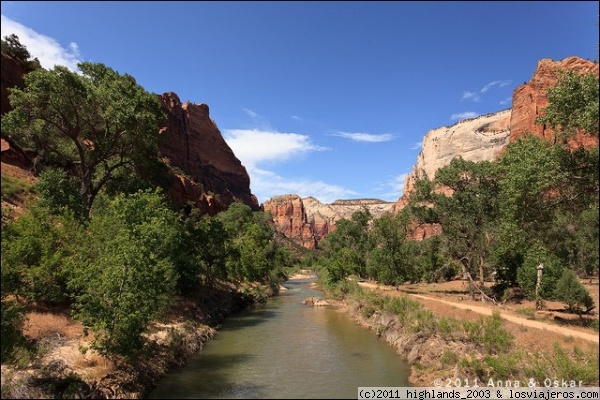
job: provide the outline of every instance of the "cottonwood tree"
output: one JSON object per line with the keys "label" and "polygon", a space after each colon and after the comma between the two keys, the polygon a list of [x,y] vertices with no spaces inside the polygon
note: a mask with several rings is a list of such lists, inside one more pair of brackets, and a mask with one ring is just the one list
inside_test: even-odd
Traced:
{"label": "cottonwood tree", "polygon": [[[438,170],[432,183],[421,182],[417,186],[417,194],[411,209],[420,220],[430,223],[438,223],[442,226],[443,234],[447,239],[447,250],[452,258],[460,260],[463,266],[463,272],[469,279],[470,296],[474,296],[473,276],[478,276],[482,284],[489,272],[487,259],[496,235],[496,220],[498,212],[498,188],[496,164],[484,161],[478,163],[464,160],[459,157],[452,160],[450,164]],[[436,192],[434,187],[450,188],[452,193],[448,195]]]}
{"label": "cottonwood tree", "polygon": [[159,127],[165,117],[157,97],[145,90],[128,74],[122,75],[103,64],[85,62],[78,64],[81,73],[73,72],[62,66],[57,66],[51,70],[40,69],[25,75],[25,89],[12,88],[8,97],[14,109],[2,116],[2,134],[7,136],[15,143],[23,148],[32,150],[38,154],[37,160],[62,168],[74,174],[79,179],[81,200],[87,216],[100,190],[124,170],[133,170],[156,158],[159,135]]}
{"label": "cottonwood tree", "polygon": [[579,74],[573,71],[566,71],[561,73],[557,84],[547,90],[549,104],[543,111],[543,115],[537,119],[537,124],[546,124],[555,130],[555,142],[560,138],[565,139],[582,129],[586,134],[598,136],[599,132],[599,79],[597,75],[591,72],[584,75]]}

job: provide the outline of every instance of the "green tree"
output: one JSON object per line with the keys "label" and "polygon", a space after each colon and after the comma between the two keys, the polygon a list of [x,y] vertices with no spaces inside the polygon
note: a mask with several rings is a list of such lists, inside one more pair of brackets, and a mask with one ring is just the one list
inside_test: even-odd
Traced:
{"label": "green tree", "polygon": [[592,72],[582,75],[572,71],[564,71],[560,76],[557,84],[547,90],[549,105],[543,110],[543,115],[537,119],[537,123],[546,124],[555,130],[555,144],[558,139],[565,139],[575,133],[579,129],[583,129],[587,134],[598,136],[599,128],[599,77]]}
{"label": "green tree", "polygon": [[[498,172],[495,163],[485,161],[476,163],[458,157],[452,160],[450,164],[438,170],[432,184],[421,183],[417,185],[418,192],[412,207],[414,214],[423,221],[430,223],[439,223],[442,227],[450,257],[460,261],[463,266],[463,273],[468,276],[471,284],[471,277],[478,276],[482,284],[489,272],[488,256],[496,236],[496,224],[498,213]],[[436,191],[435,187],[443,187],[449,189],[451,193],[447,195]],[[470,283],[470,295],[474,296],[474,289]]]}
{"label": "green tree", "polygon": [[57,66],[52,70],[38,70],[25,75],[25,89],[11,89],[9,97],[13,110],[2,116],[2,133],[20,146],[39,152],[39,156],[44,162],[73,172],[80,182],[80,194],[86,217],[99,191],[123,169],[134,169],[156,158],[160,124],[164,121],[165,117],[157,97],[147,92],[129,75],[122,75],[102,64],[85,62],[78,64],[81,74],[73,72],[62,66]]}
{"label": "green tree", "polygon": [[329,234],[320,244],[325,257],[330,260],[325,262],[332,270],[328,276],[332,279],[342,279],[351,274],[356,274],[363,277],[367,277],[367,255],[371,249],[371,245],[369,237],[369,226],[372,216],[367,208],[363,207],[363,209],[353,212],[350,220],[346,219],[341,219],[336,222],[336,227],[335,231]]}
{"label": "green tree", "polygon": [[409,221],[406,213],[400,213],[398,216],[386,215],[374,220],[372,229],[369,233],[372,241],[372,249],[368,255],[367,264],[367,268],[370,276],[385,284],[400,284],[407,280],[414,279],[412,271],[414,267],[409,247],[406,243],[409,227]]}
{"label": "green tree", "polygon": [[48,209],[51,213],[59,215],[67,212],[71,212],[77,217],[83,217],[84,210],[79,193],[79,186],[77,180],[67,174],[65,171],[57,169],[50,169],[41,173],[38,182],[36,183],[35,188],[40,197],[40,204]]}
{"label": "green tree", "polygon": [[74,316],[83,323],[84,327],[93,331],[94,335],[92,346],[104,354],[111,356],[120,355],[134,359],[145,344],[143,333],[151,321],[161,316],[174,299],[176,279],[175,268],[172,261],[177,247],[178,235],[176,214],[167,208],[159,191],[143,191],[130,196],[120,195],[110,202],[104,211],[95,215],[91,219],[85,244],[70,283],[76,294],[76,300]]}

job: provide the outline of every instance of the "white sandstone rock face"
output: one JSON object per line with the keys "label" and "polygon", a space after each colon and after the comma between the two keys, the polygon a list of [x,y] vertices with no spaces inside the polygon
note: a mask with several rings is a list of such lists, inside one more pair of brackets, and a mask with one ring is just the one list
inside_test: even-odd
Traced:
{"label": "white sandstone rock face", "polygon": [[467,161],[494,161],[509,142],[510,129],[511,109],[499,112],[484,115],[471,119],[466,119],[448,127],[446,126],[431,130],[424,137],[421,151],[411,173],[407,178],[404,186],[403,197],[412,192],[416,178],[424,178],[433,179],[437,170],[449,164],[453,158],[460,156]]}

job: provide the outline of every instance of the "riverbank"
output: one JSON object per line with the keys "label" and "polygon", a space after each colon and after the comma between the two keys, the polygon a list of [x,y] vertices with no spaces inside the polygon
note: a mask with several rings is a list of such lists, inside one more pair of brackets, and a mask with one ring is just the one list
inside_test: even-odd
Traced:
{"label": "riverbank", "polygon": [[109,360],[92,350],[82,351],[88,347],[90,339],[83,336],[83,326],[72,320],[64,310],[39,309],[30,311],[25,333],[37,347],[35,355],[24,355],[19,365],[13,366],[2,365],[2,398],[143,398],[169,370],[183,366],[191,355],[202,349],[203,345],[216,334],[224,318],[248,307],[267,296],[275,294],[270,288],[251,285],[240,288],[237,292],[231,286],[202,292],[193,297],[179,298],[163,320],[152,324],[147,334],[148,343],[145,354],[133,364],[121,359]]}
{"label": "riverbank", "polygon": [[360,325],[373,331],[395,349],[397,353],[411,364],[410,384],[416,386],[435,386],[437,382],[460,382],[465,385],[476,380],[481,384],[508,382],[526,385],[532,378],[541,383],[546,379],[573,382],[587,386],[598,386],[598,344],[584,338],[533,328],[504,320],[498,310],[485,317],[467,309],[460,309],[451,305],[424,299],[411,298],[409,294],[396,291],[364,290],[349,282],[330,291],[327,300],[338,309],[348,314]]}

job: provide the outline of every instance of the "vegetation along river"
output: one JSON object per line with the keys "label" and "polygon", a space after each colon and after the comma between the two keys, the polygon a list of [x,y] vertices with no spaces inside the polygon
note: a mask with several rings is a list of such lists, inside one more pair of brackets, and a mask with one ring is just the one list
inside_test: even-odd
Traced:
{"label": "vegetation along river", "polygon": [[174,371],[163,378],[155,389],[149,394],[149,398],[356,398],[358,386],[408,386],[409,366],[394,350],[372,332],[355,324],[346,314],[330,309],[303,305],[301,301],[310,296],[319,297],[321,293],[308,287],[314,279],[290,280],[283,285],[290,289],[269,300],[265,305],[228,317],[216,336],[182,368]]}

